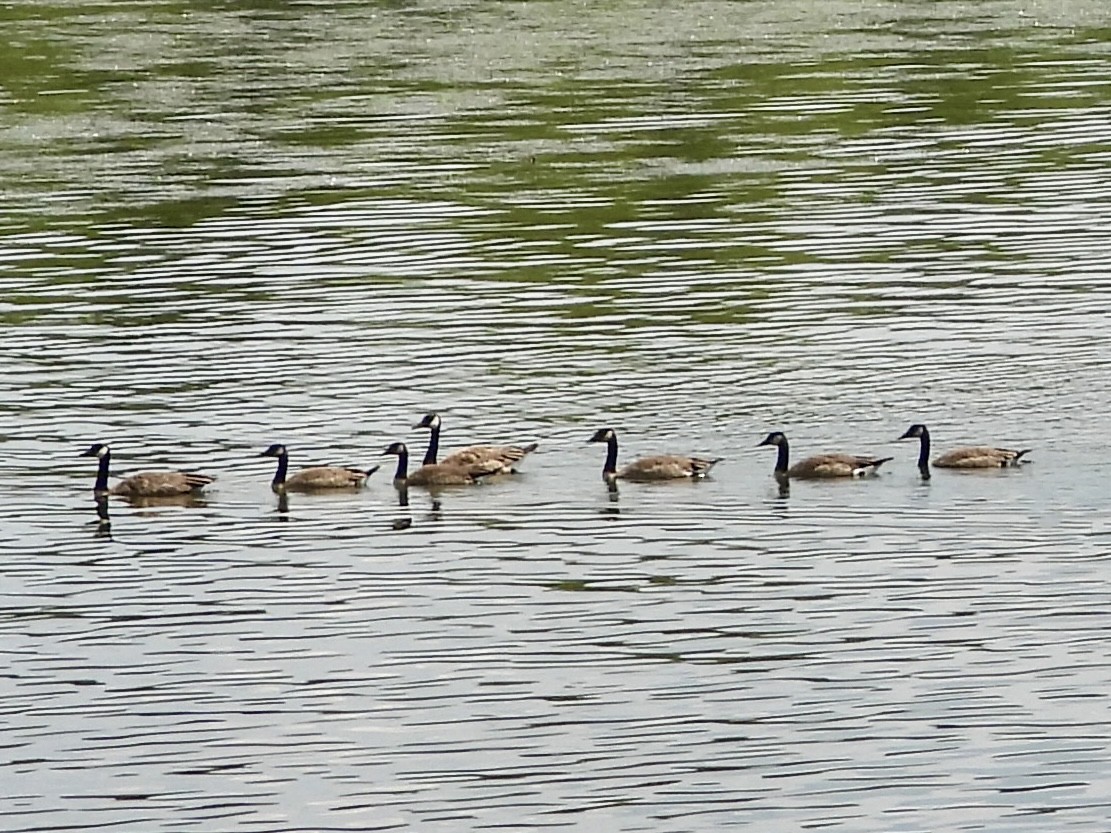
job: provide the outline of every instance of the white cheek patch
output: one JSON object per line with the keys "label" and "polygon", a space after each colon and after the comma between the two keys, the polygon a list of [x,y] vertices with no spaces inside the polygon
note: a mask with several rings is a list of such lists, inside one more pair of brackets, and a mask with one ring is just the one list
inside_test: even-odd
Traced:
{"label": "white cheek patch", "polygon": [[98,458],[102,457],[109,453],[109,449],[106,447],[101,447],[96,454]]}

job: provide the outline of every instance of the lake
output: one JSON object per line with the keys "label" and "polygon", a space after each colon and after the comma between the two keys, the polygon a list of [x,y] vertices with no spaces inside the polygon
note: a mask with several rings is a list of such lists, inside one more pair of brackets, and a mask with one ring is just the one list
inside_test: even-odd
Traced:
{"label": "lake", "polygon": [[[402,2],[86,3],[52,1],[0,7],[8,44],[0,65],[0,546],[3,830],[220,831],[383,830],[792,831],[1097,830],[1111,817],[1111,530],[1108,526],[1111,155],[1111,28],[1099,2],[691,2]],[[443,415],[445,450],[477,442],[539,442],[519,474],[436,494],[393,489],[385,446],[400,439],[419,457],[428,437],[412,426],[428,411]],[[112,443],[114,472],[193,467],[218,478],[202,499],[158,505],[93,502],[94,461],[77,455],[97,440]],[[604,486],[595,429],[616,429],[624,462],[657,451],[724,458],[707,481]],[[789,434],[794,459],[825,450],[892,456],[874,479],[776,485],[773,450],[755,447],[773,429]],[[287,443],[292,464],[382,465],[361,491],[276,498],[263,448]],[[937,450],[977,443],[1031,449],[1028,466],[919,476],[915,442],[895,440],[915,421],[929,424]]]}

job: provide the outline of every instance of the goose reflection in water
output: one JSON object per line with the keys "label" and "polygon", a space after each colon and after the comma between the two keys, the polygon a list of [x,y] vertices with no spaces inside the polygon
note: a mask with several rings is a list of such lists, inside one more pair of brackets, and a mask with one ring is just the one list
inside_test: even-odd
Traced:
{"label": "goose reflection in water", "polygon": [[128,504],[135,508],[146,509],[166,508],[171,507],[200,508],[207,506],[207,501],[203,495],[192,493],[177,495],[149,496],[133,496],[126,498]]}
{"label": "goose reflection in water", "polygon": [[95,537],[111,539],[112,535],[111,530],[111,519],[109,514],[108,497],[106,494],[99,494],[94,499],[97,520],[89,523],[96,526]]}
{"label": "goose reflection in water", "polygon": [[[390,525],[393,530],[399,531],[409,529],[412,525],[412,520],[411,513],[399,516],[392,521]],[[405,484],[397,485],[395,483],[399,508],[408,509],[409,505],[409,498],[408,489]]]}
{"label": "goose reflection in water", "polygon": [[620,495],[616,478],[608,478],[605,480],[607,491],[607,497],[609,505],[602,507],[598,512],[604,516],[618,516],[622,513],[618,504]]}
{"label": "goose reflection in water", "polygon": [[[291,520],[290,493],[284,490],[276,491],[277,499],[277,504],[275,512],[279,522],[287,522]],[[320,493],[313,493],[309,500],[325,500],[331,497],[337,496],[336,493],[341,493],[345,490],[334,489],[330,492]],[[399,502],[401,506],[408,506],[407,496],[404,496],[399,493]],[[298,501],[298,496],[293,498]]]}
{"label": "goose reflection in water", "polygon": [[[443,520],[442,501],[437,492],[431,492],[430,497],[430,508],[426,518],[432,521],[439,521]],[[390,527],[398,531],[409,529],[413,526],[413,518],[410,511],[405,514],[400,515],[391,522]],[[405,484],[395,484],[398,498],[398,506],[406,510],[410,509],[409,490]]]}
{"label": "goose reflection in water", "polygon": [[[127,504],[137,509],[153,510],[161,508],[180,507],[192,508],[197,507],[203,507],[208,504],[202,496],[193,494],[169,496],[133,496],[125,498]],[[94,495],[94,507],[97,517],[96,521],[90,521],[90,526],[96,525],[95,536],[112,539],[112,522],[109,509],[109,496],[106,492]],[[156,512],[146,511],[138,514],[148,515],[157,514]]]}

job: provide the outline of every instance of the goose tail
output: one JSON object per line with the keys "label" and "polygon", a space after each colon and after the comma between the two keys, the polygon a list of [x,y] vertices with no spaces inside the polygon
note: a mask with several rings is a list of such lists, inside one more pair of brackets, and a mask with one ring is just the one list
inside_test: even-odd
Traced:
{"label": "goose tail", "polygon": [[870,473],[874,473],[885,463],[891,461],[894,457],[887,457],[863,461],[861,465],[852,473],[855,475],[865,475]]}
{"label": "goose tail", "polygon": [[694,473],[696,477],[706,477],[716,465],[725,459],[718,456],[718,458],[695,458],[695,471]]}

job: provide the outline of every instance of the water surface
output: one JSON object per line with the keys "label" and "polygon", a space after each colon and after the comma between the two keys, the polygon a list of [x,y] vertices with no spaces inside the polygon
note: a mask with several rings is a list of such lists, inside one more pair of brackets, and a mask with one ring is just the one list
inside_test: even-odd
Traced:
{"label": "water surface", "polygon": [[[1101,5],[698,2],[668,11],[649,4],[477,3],[21,4],[0,12],[11,46],[0,62],[0,349],[0,521],[5,749],[0,827],[7,830],[553,829],[698,831],[745,827],[869,831],[1099,829],[1108,819],[1107,464],[1102,416],[1107,407],[1108,30]],[[362,492],[276,499],[262,448],[285,441],[299,464],[374,464],[395,438],[424,450],[413,423],[429,409],[443,413],[447,449],[475,441],[540,441],[521,475],[400,504],[384,465]],[[112,441],[117,472],[190,465],[219,477],[208,496],[189,505],[95,507],[92,462],[75,456],[94,440]],[[726,457],[708,482],[603,488],[594,429],[616,427],[624,458],[664,450]],[[788,432],[795,454],[841,449],[896,457],[870,482],[774,484],[771,451],[754,446],[772,428]],[[930,424],[938,448],[982,441],[1035,449],[1021,471],[917,474],[915,445],[893,441],[915,420]]]}

